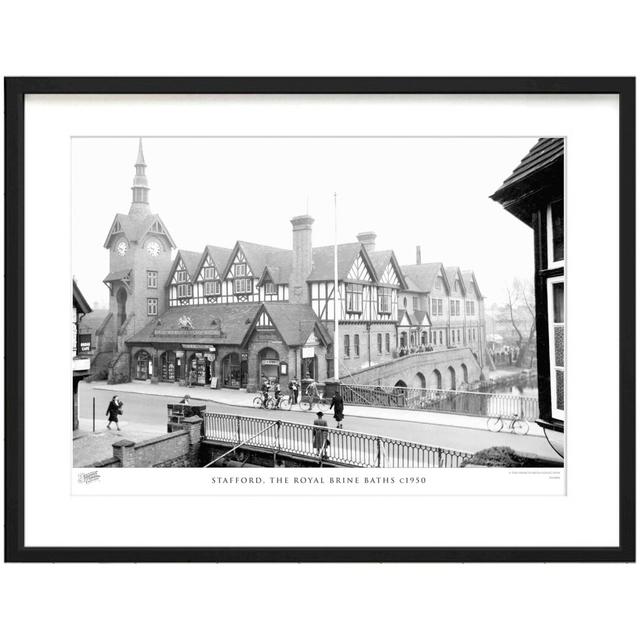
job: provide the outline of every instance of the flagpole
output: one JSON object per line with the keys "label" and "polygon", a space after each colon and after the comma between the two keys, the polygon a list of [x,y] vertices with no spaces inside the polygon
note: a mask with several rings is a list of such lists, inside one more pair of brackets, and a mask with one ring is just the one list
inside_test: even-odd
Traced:
{"label": "flagpole", "polygon": [[334,349],[334,378],[339,381],[339,330],[338,311],[339,307],[338,302],[338,235],[337,199],[337,195],[334,191]]}

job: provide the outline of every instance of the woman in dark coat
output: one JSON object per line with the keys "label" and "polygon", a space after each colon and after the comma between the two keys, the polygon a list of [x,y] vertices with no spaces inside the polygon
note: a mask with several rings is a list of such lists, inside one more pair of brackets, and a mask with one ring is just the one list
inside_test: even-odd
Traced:
{"label": "woman in dark coat", "polygon": [[336,427],[338,428],[342,428],[342,422],[344,418],[344,403],[343,399],[336,389],[330,407],[334,409],[334,418],[337,424]]}
{"label": "woman in dark coat", "polygon": [[122,409],[123,404],[116,395],[112,399],[107,409],[106,414],[108,416],[107,429],[111,430],[110,424],[114,421],[118,430],[120,430],[118,423],[118,416],[122,414]]}

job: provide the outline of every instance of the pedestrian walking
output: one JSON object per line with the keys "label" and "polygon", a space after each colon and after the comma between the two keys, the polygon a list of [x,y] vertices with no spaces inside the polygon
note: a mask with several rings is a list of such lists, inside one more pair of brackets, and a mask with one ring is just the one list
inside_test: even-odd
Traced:
{"label": "pedestrian walking", "polygon": [[314,426],[312,434],[313,440],[313,445],[319,457],[326,455],[326,449],[330,444],[328,436],[327,422],[323,418],[323,412],[318,410],[317,417],[314,421]]}
{"label": "pedestrian walking", "polygon": [[119,399],[118,395],[114,395],[111,401],[108,406],[106,413],[106,416],[108,416],[107,429],[111,430],[111,423],[114,422],[118,431],[121,431],[118,422],[118,416],[122,414],[122,410],[123,404]]}
{"label": "pedestrian walking", "polygon": [[342,397],[338,390],[336,390],[333,397],[331,402],[330,409],[334,408],[334,418],[337,424],[336,428],[340,429],[343,428],[342,423],[344,419],[344,402]]}

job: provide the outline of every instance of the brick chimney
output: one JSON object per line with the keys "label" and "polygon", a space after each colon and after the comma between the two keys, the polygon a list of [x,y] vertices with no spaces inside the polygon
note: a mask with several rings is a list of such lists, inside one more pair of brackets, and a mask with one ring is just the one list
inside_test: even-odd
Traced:
{"label": "brick chimney", "polygon": [[306,280],[312,269],[312,227],[314,220],[310,215],[302,215],[292,218],[290,221],[292,225],[292,247],[293,251],[292,264],[292,270],[289,285],[289,299],[291,303],[306,304],[310,302],[308,285]]}
{"label": "brick chimney", "polygon": [[421,246],[419,245],[417,246],[416,247],[416,264],[419,265],[421,264]]}
{"label": "brick chimney", "polygon": [[367,252],[374,252],[376,247],[375,243],[377,235],[373,232],[362,232],[357,235],[357,240],[364,245]]}

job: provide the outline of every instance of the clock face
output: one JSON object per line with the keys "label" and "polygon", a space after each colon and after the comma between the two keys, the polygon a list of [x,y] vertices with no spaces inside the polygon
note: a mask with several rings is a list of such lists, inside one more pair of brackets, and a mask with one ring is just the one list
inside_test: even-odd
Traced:
{"label": "clock face", "polygon": [[116,249],[119,255],[124,256],[126,253],[128,249],[128,245],[126,241],[122,240],[116,245]]}
{"label": "clock face", "polygon": [[146,244],[146,250],[150,255],[155,257],[158,256],[161,250],[161,246],[159,242],[154,240],[151,241]]}

